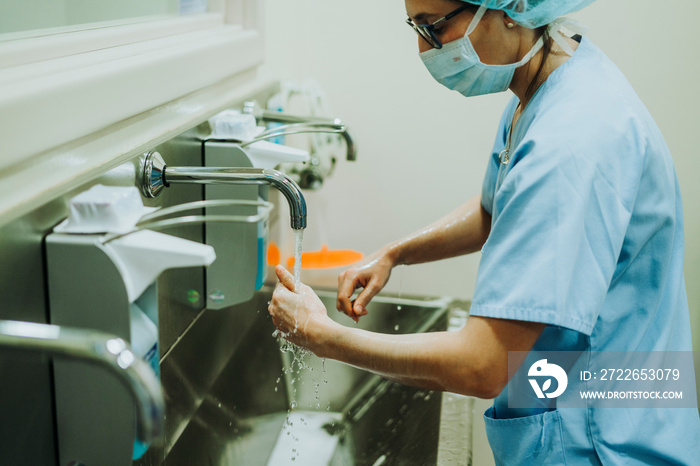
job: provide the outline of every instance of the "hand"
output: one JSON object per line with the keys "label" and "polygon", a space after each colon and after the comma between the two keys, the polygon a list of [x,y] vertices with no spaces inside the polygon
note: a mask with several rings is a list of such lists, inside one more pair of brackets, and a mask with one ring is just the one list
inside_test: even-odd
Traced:
{"label": "hand", "polygon": [[309,286],[300,284],[299,290],[295,290],[295,283],[294,276],[283,267],[278,265],[275,270],[279,280],[269,305],[268,310],[272,317],[273,323],[282,334],[284,338],[293,343],[315,352],[318,336],[322,335],[324,327],[333,321],[328,317],[325,306]]}
{"label": "hand", "polygon": [[[366,306],[370,301],[388,282],[394,262],[384,250],[380,250],[359,262],[339,275],[338,286],[337,309],[359,322],[359,317],[367,314]],[[364,288],[355,300],[350,299],[357,288]]]}

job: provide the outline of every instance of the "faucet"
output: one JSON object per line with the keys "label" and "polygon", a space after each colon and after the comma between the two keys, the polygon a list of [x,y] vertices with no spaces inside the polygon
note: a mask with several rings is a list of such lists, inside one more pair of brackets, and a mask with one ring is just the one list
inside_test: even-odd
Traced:
{"label": "faucet", "polygon": [[262,133],[254,140],[245,143],[248,144],[264,139],[294,134],[319,132],[332,133],[337,133],[342,136],[346,144],[346,159],[349,161],[356,161],[357,149],[352,137],[349,133],[347,127],[340,119],[334,118],[306,117],[288,114],[281,112],[260,109],[255,101],[248,101],[244,103],[243,113],[252,114],[258,120],[262,122],[271,122],[282,123],[284,125],[273,128]]}
{"label": "faucet", "polygon": [[164,402],[159,382],[149,365],[133,354],[125,341],[112,335],[96,331],[54,325],[5,320],[0,320],[0,347],[34,351],[68,359],[90,362],[107,368],[129,389],[136,403],[137,413],[136,437],[145,444],[163,436]]}
{"label": "faucet", "polygon": [[283,194],[289,205],[291,216],[291,228],[297,230],[303,229],[307,227],[306,213],[306,203],[302,191],[294,181],[282,172],[272,169],[213,167],[168,167],[159,152],[150,152],[146,154],[143,166],[142,193],[147,197],[154,198],[159,195],[163,188],[173,184],[270,184]]}

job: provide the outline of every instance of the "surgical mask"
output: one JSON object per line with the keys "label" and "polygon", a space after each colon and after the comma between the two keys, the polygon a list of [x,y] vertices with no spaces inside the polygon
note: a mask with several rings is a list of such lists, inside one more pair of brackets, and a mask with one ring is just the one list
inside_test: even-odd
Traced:
{"label": "surgical mask", "polygon": [[449,89],[457,91],[466,96],[474,96],[501,92],[507,90],[512,80],[515,70],[529,61],[543,46],[544,41],[541,36],[528,53],[517,63],[502,65],[489,65],[481,62],[468,36],[475,29],[486,10],[488,10],[481,5],[462,38],[443,45],[442,49],[432,49],[421,53],[420,57],[430,73],[437,81]]}

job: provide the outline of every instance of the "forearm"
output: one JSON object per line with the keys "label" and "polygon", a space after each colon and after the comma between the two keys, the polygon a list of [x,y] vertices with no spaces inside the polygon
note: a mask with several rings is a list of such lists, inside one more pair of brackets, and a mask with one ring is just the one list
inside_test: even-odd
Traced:
{"label": "forearm", "polygon": [[[374,333],[351,327],[336,324],[326,331],[325,336],[317,340],[318,346],[312,348],[319,356],[334,359],[369,371],[402,383],[432,390],[447,391],[485,398],[492,398],[502,389],[507,379],[507,371],[493,370],[493,354],[485,354],[478,347],[479,337],[469,338],[470,329],[464,329],[458,332],[439,332],[419,334],[394,335]],[[503,361],[495,366],[503,367]]]}
{"label": "forearm", "polygon": [[480,250],[487,238],[490,231],[491,216],[481,205],[481,196],[476,196],[446,216],[432,224],[415,232],[400,240],[390,244],[384,248],[384,253],[391,257],[395,265],[408,265],[434,261],[471,253]]}
{"label": "forearm", "polygon": [[[479,250],[486,240],[490,231],[491,216],[482,208],[480,196],[476,196],[460,207],[435,223],[376,251],[340,274],[339,279],[337,309],[356,320],[367,313],[365,306],[386,284],[395,265],[424,263],[470,253]],[[357,298],[352,297],[357,288],[364,288]]]}

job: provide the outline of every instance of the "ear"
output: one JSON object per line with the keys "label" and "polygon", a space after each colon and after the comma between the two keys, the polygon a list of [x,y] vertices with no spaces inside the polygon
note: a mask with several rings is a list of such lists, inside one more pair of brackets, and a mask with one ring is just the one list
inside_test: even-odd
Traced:
{"label": "ear", "polygon": [[512,29],[517,26],[517,25],[513,19],[508,16],[504,11],[503,14],[503,23],[507,29]]}

